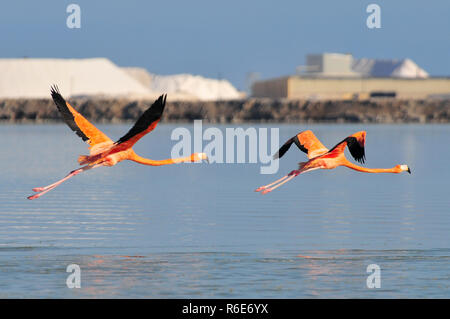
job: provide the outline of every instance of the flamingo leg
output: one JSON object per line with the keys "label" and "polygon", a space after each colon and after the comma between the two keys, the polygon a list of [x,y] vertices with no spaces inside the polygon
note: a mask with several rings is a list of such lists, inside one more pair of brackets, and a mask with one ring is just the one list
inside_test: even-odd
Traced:
{"label": "flamingo leg", "polygon": [[261,191],[275,184],[280,182],[285,179],[289,177],[289,175],[286,175],[277,180],[269,184],[262,186],[259,187],[254,191],[257,192]]}
{"label": "flamingo leg", "polygon": [[38,192],[39,193],[28,197],[27,198],[31,200],[38,198],[61,184],[72,177],[77,175],[80,173],[85,171],[96,167],[101,166],[101,164],[97,164],[95,165],[88,165],[78,169],[71,171],[67,176],[56,182],[47,186],[34,188],[33,189],[34,192]]}
{"label": "flamingo leg", "polygon": [[298,174],[296,175],[292,175],[280,183],[275,186],[274,186],[270,188],[265,189],[260,193],[262,194],[266,194],[270,192],[279,187],[288,182],[298,175]]}
{"label": "flamingo leg", "polygon": [[291,176],[296,174],[297,170],[293,170],[288,174],[275,181],[271,183],[260,187],[255,190],[255,192],[258,192],[266,189],[273,185],[274,185],[278,183]]}
{"label": "flamingo leg", "polygon": [[289,176],[288,178],[274,186],[269,188],[265,188],[261,193],[262,194],[266,194],[279,187],[291,180],[295,177],[303,173],[321,168],[319,167],[314,167],[306,169],[295,170],[288,174],[287,176]]}
{"label": "flamingo leg", "polygon": [[31,189],[35,192],[40,192],[52,189],[70,178],[82,172],[83,171],[80,167],[80,169],[74,170],[67,175],[62,179],[52,184],[48,185],[44,187],[38,187]]}

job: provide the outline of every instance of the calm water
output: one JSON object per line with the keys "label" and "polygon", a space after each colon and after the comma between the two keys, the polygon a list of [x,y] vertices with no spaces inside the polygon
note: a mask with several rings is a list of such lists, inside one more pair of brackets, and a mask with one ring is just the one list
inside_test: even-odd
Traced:
{"label": "calm water", "polygon": [[[391,167],[397,164],[409,164],[414,174],[362,174],[342,167],[331,171],[315,171],[298,177],[288,184],[265,196],[252,192],[256,187],[268,183],[295,168],[297,162],[306,159],[302,152],[292,150],[281,160],[279,173],[272,175],[259,175],[260,164],[186,164],[162,167],[147,167],[130,162],[123,162],[112,168],[100,168],[79,175],[34,202],[26,200],[33,187],[49,184],[77,166],[76,159],[79,154],[86,154],[86,145],[64,125],[0,125],[2,148],[0,159],[0,297],[76,298],[80,297],[175,298],[241,298],[301,298],[308,297],[343,298],[450,297],[450,243],[449,144],[450,126],[389,125],[285,125],[280,127],[280,141],[284,140],[309,127],[329,147],[360,129],[367,130],[366,167]],[[160,159],[169,157],[174,142],[169,137],[175,125],[159,125],[157,129],[138,143],[134,149],[143,156]],[[381,289],[366,288],[366,268],[370,263],[381,266]],[[73,262],[81,267],[81,289],[68,289],[66,267]],[[123,135],[130,125],[99,126],[114,139]]]}

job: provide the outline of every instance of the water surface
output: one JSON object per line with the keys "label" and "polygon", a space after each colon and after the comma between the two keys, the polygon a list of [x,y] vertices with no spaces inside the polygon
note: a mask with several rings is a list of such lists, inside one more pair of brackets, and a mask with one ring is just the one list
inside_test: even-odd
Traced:
{"label": "water surface", "polygon": [[[345,298],[450,297],[449,172],[448,166],[450,126],[443,125],[272,125],[280,128],[280,144],[303,129],[312,129],[325,145],[331,147],[347,136],[362,129],[367,130],[366,167],[391,167],[397,164],[409,164],[414,174],[364,174],[341,167],[331,171],[315,171],[297,177],[293,181],[265,196],[252,192],[256,187],[267,183],[296,168],[296,163],[307,158],[294,148],[281,159],[279,173],[272,175],[260,175],[260,164],[186,164],[158,167],[148,167],[131,162],[123,162],[112,168],[99,168],[79,175],[35,201],[26,200],[32,188],[52,183],[77,167],[76,157],[87,152],[86,145],[64,125],[1,125],[2,147],[0,161],[0,297],[39,298],[117,297],[132,298],[260,298],[302,298],[306,297]],[[170,140],[171,131],[180,125],[160,125],[134,147],[138,154],[155,159],[168,158],[175,142]],[[66,285],[66,266],[73,263],[82,267],[81,289],[69,289]],[[381,289],[366,288],[367,266],[374,263],[381,267]],[[128,130],[129,125],[99,125],[111,137],[116,140]]]}

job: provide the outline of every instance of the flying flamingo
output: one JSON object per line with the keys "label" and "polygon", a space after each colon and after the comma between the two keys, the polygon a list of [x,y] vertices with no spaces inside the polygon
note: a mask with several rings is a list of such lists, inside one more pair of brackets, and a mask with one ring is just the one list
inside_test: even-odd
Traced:
{"label": "flying flamingo", "polygon": [[124,160],[130,160],[144,165],[157,166],[185,162],[194,162],[208,159],[205,153],[194,153],[187,157],[161,160],[153,160],[141,157],[133,151],[132,146],[140,139],[156,127],[163,113],[166,101],[167,95],[161,95],[141,116],[130,130],[116,142],[114,142],[88,121],[69,104],[63,99],[56,85],[51,88],[51,95],[64,120],[73,131],[80,137],[89,144],[90,155],[85,155],[79,156],[78,161],[80,165],[86,165],[78,169],[72,171],[64,178],[50,185],[43,187],[34,188],[33,191],[39,193],[28,197],[30,200],[38,198],[72,177],[80,173],[90,169],[102,166],[112,166]]}
{"label": "flying flamingo", "polygon": [[259,187],[254,191],[264,194],[268,193],[284,184],[300,174],[317,169],[333,169],[339,166],[345,166],[357,171],[369,173],[400,173],[404,171],[412,173],[408,165],[398,165],[392,168],[385,169],[373,168],[375,169],[361,167],[350,162],[346,159],[344,152],[346,146],[348,146],[350,152],[354,159],[361,163],[365,162],[365,147],[366,131],[360,131],[346,138],[335,146],[329,151],[310,130],[302,132],[291,138],[284,144],[274,156],[274,159],[281,158],[289,149],[294,142],[301,151],[307,154],[309,161],[299,163],[299,169],[292,171],[288,174],[270,184]]}

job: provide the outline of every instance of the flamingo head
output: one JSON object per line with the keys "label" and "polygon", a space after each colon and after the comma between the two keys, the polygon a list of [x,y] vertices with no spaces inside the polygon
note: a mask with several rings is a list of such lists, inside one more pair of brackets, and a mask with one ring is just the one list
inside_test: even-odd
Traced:
{"label": "flamingo head", "polygon": [[208,163],[209,163],[209,159],[205,153],[196,153],[192,154],[192,160],[195,161],[200,161],[204,160]]}
{"label": "flamingo head", "polygon": [[406,171],[407,172],[410,174],[411,174],[411,171],[408,165],[398,165],[398,167],[400,170],[400,172]]}

